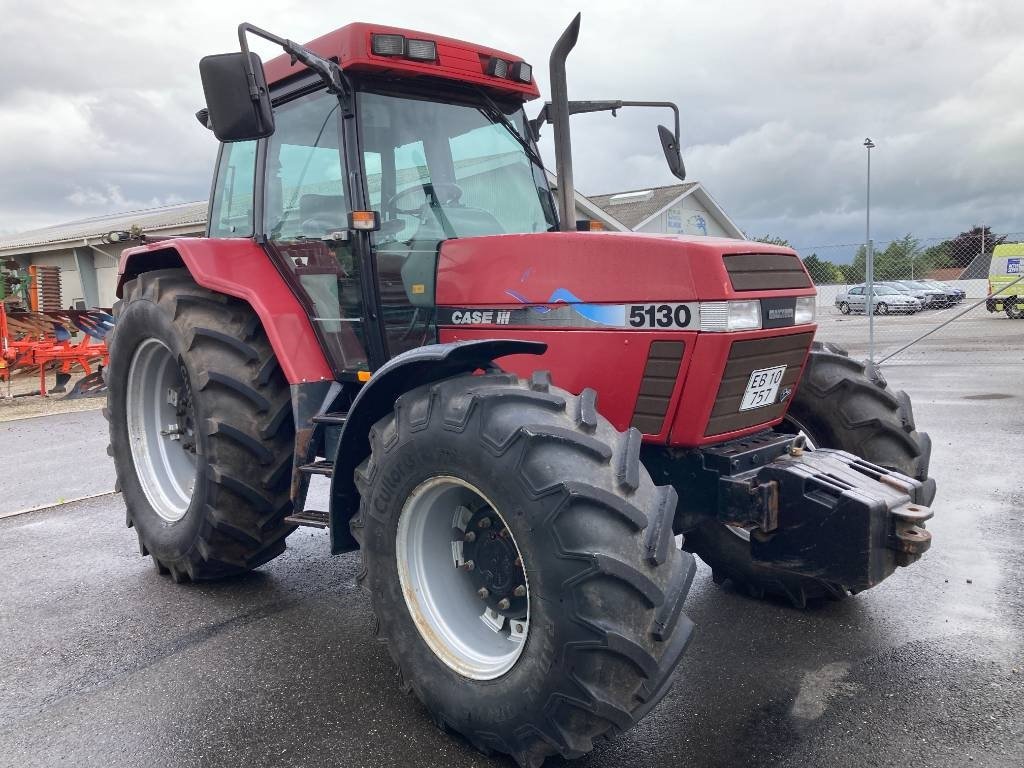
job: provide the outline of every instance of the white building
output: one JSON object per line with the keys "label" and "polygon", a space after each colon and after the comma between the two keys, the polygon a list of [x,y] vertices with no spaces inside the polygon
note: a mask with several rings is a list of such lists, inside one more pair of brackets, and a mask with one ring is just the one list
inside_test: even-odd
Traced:
{"label": "white building", "polygon": [[591,196],[590,201],[630,230],[643,233],[699,235],[743,239],[744,234],[700,183],[695,181],[675,185]]}

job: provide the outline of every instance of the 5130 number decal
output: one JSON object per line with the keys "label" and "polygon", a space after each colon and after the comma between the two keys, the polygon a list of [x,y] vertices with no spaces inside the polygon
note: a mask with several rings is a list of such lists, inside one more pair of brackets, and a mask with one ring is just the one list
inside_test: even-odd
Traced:
{"label": "5130 number decal", "polygon": [[674,304],[665,303],[661,304],[637,304],[629,305],[628,322],[630,327],[637,328],[666,329],[680,329],[694,327],[697,323],[697,306],[693,304],[680,303]]}

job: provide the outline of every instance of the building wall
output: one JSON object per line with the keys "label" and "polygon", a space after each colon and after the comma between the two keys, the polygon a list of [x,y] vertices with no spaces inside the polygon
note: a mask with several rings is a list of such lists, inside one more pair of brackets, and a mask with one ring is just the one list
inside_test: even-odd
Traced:
{"label": "building wall", "polygon": [[[643,233],[699,235],[725,237],[731,237],[692,194],[659,214],[646,224],[636,230]],[[609,208],[610,212],[614,215],[614,208]]]}

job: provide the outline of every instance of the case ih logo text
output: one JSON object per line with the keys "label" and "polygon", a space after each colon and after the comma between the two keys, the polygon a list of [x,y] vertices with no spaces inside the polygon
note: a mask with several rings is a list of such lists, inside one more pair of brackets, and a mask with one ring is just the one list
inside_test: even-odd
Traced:
{"label": "case ih logo text", "polygon": [[794,308],[773,308],[768,310],[768,316],[769,320],[790,319],[794,317]]}
{"label": "case ih logo text", "polygon": [[511,316],[511,311],[477,310],[478,311],[462,310],[452,311],[451,318],[453,324],[509,324]]}

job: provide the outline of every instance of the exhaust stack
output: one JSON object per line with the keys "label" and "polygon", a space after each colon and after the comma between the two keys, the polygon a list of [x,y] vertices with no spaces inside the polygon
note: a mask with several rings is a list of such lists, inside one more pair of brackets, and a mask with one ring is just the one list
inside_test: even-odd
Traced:
{"label": "exhaust stack", "polygon": [[560,231],[575,231],[575,213],[574,186],[572,166],[568,94],[567,90],[566,59],[576,44],[580,28],[581,14],[577,14],[555,44],[549,59],[551,88],[551,121],[553,122],[557,181],[560,212],[559,223]]}

